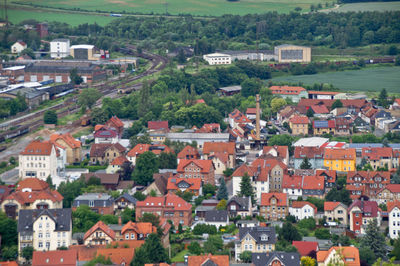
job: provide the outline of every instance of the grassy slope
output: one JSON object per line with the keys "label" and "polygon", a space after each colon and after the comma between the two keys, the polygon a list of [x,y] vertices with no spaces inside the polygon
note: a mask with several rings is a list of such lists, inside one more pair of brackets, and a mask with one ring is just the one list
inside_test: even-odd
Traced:
{"label": "grassy slope", "polygon": [[305,84],[324,83],[330,83],[343,90],[350,91],[368,91],[370,92],[379,91],[383,88],[386,88],[388,92],[395,93],[399,93],[399,89],[398,84],[400,84],[400,67],[371,67],[366,69],[324,73],[313,75],[287,76],[274,78],[273,81],[301,82]]}
{"label": "grassy slope", "polygon": [[357,3],[347,4],[341,5],[338,9],[334,9],[331,11],[340,12],[347,12],[352,11],[356,12],[361,11],[391,11],[400,10],[400,2],[372,2],[370,3]]}

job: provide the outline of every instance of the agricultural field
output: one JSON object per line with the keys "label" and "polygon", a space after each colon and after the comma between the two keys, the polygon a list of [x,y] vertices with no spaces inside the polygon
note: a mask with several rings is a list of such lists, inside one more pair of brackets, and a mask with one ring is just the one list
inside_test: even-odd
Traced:
{"label": "agricultural field", "polygon": [[329,10],[323,10],[323,12],[353,12],[374,11],[378,11],[382,12],[387,11],[396,11],[400,10],[400,2],[371,2],[367,3],[358,3],[344,4],[337,8],[327,9]]}
{"label": "agricultural field", "polygon": [[335,72],[331,72],[312,75],[286,76],[277,77],[272,79],[273,81],[282,82],[298,83],[300,82],[305,84],[324,83],[329,83],[342,90],[347,91],[357,91],[374,92],[379,91],[384,88],[391,93],[400,93],[399,87],[400,81],[400,67],[372,67],[360,70],[354,70]]}

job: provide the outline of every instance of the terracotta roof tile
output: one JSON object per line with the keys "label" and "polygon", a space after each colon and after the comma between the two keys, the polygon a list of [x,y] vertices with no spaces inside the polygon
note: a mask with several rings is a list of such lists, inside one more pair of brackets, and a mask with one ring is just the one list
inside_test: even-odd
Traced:
{"label": "terracotta roof tile", "polygon": [[313,113],[318,114],[328,114],[329,112],[328,108],[324,105],[312,105],[310,108],[312,109]]}
{"label": "terracotta roof tile", "polygon": [[191,158],[195,159],[199,159],[200,157],[200,155],[197,149],[189,145],[188,145],[182,149],[181,152],[178,153],[177,158],[180,159],[191,159]]}
{"label": "terracotta roof tile", "polygon": [[210,260],[213,263],[210,265],[225,266],[229,266],[229,256],[227,255],[215,255],[207,254],[209,255],[192,256],[188,256],[188,260],[187,265],[190,266],[200,266]]}
{"label": "terracotta roof tile", "polygon": [[338,202],[324,202],[324,211],[332,211],[336,208],[342,203]]}
{"label": "terracotta roof tile", "polygon": [[312,158],[319,159],[323,159],[324,151],[324,149],[320,147],[305,147],[297,146],[296,148],[295,146],[294,157],[294,158],[299,159],[303,159],[306,157],[310,159],[314,159]]}
{"label": "terracotta roof tile", "polygon": [[302,87],[286,86],[271,86],[269,89],[272,93],[273,94],[293,95],[297,95],[301,93],[299,92],[306,91],[306,89]]}
{"label": "terracotta roof tile", "polygon": [[138,201],[136,204],[137,207],[153,207],[157,206],[167,208],[172,208],[175,210],[191,210],[192,206],[189,202],[188,204],[185,200],[174,194],[170,193],[166,195],[161,197],[148,197],[143,201]]}
{"label": "terracotta roof tile", "polygon": [[233,119],[236,123],[251,123],[251,121],[243,114],[238,110],[236,109],[231,113],[230,112],[229,117]]}
{"label": "terracotta roof tile", "polygon": [[73,136],[69,133],[64,133],[66,134],[52,134],[50,137],[50,141],[54,143],[55,142],[59,139],[61,139],[68,144],[69,147],[72,148],[72,149],[81,147],[81,142],[72,137]]}
{"label": "terracotta roof tile", "polygon": [[48,183],[38,178],[27,178],[20,181],[17,186],[16,191],[21,191],[24,189],[29,188],[33,191],[40,191],[48,189],[49,187]]}
{"label": "terracotta roof tile", "polygon": [[188,184],[190,186],[186,189],[198,191],[202,186],[202,182],[201,178],[182,178],[172,177],[168,179],[167,190],[178,190],[180,189],[178,186],[179,183],[184,182]]}
{"label": "terracotta roof tile", "polygon": [[365,158],[369,160],[379,160],[383,158],[388,158],[388,159],[393,157],[393,149],[390,147],[385,147],[371,148],[367,147],[369,148],[362,148],[362,158]]}
{"label": "terracotta roof tile", "polygon": [[169,128],[168,121],[148,121],[148,129],[151,130],[158,130],[163,129],[168,130]]}
{"label": "terracotta roof tile", "polygon": [[208,155],[214,152],[226,152],[229,154],[235,154],[235,150],[236,150],[234,142],[205,142],[203,146],[203,154],[208,154]]}
{"label": "terracotta roof tile", "polygon": [[368,217],[378,217],[378,212],[379,210],[377,202],[373,201],[366,201],[356,200],[349,206],[348,210],[349,212],[355,207],[357,207],[362,210],[360,211],[364,214],[365,213],[369,213]]}
{"label": "terracotta roof tile", "polygon": [[106,125],[115,127],[117,129],[123,128],[124,124],[123,123],[117,116],[114,116],[110,118],[106,123]]}
{"label": "terracotta roof tile", "polygon": [[100,221],[99,221],[86,232],[84,236],[84,240],[85,240],[92,235],[95,231],[100,229],[102,231],[110,237],[110,238],[115,239],[115,232],[107,226],[104,222]]}
{"label": "terracotta roof tile", "polygon": [[[334,252],[339,252],[343,258],[345,265],[352,266],[360,266],[360,263],[359,252],[358,248],[349,246],[340,246],[342,247],[334,246],[336,247],[332,247],[327,251],[318,251],[317,254],[317,260],[318,264],[320,263],[324,263],[327,258],[331,253],[334,249],[336,251]],[[325,263],[329,263],[328,261]]]}
{"label": "terracotta roof tile", "polygon": [[313,254],[315,252],[314,256],[318,250],[318,242],[300,241],[294,241],[293,240],[292,245],[296,247],[301,257],[302,256],[309,256]]}
{"label": "terracotta roof tile", "polygon": [[277,203],[276,205],[279,206],[288,206],[288,201],[287,194],[285,193],[262,193],[261,196],[261,206],[270,206],[270,202],[272,198],[276,198],[278,202]]}
{"label": "terracotta roof tile", "polygon": [[118,243],[119,247],[125,248],[123,247],[126,246],[130,248],[134,248],[135,249],[141,247],[145,242],[145,240],[123,240],[119,241],[115,241],[111,242],[112,247]]}
{"label": "terracotta roof tile", "polygon": [[326,148],[324,154],[324,159],[329,160],[355,160],[356,158],[356,150],[353,148],[338,149],[330,148]]}
{"label": "terracotta roof tile", "polygon": [[288,155],[288,146],[279,146],[275,145],[273,146],[264,146],[263,149],[263,154],[267,154],[274,150],[275,151],[277,152],[277,156],[275,157],[279,157],[283,159]]}
{"label": "terracotta roof tile", "polygon": [[250,166],[247,165],[247,164],[243,164],[235,170],[232,175],[233,176],[241,177],[246,173],[250,176],[254,176],[256,171],[256,167],[254,170],[254,167]]}
{"label": "terracotta roof tile", "polygon": [[89,246],[83,245],[72,245],[68,248],[71,250],[75,250],[77,253],[78,261],[82,262],[83,261],[89,261],[95,258],[96,256],[97,250],[101,248],[105,248],[105,245],[93,245]]}
{"label": "terracotta roof tile", "polygon": [[136,232],[138,234],[149,235],[147,234],[155,233],[157,232],[157,228],[150,223],[146,222],[140,222],[134,223],[136,222],[129,221],[128,223],[123,226],[121,230],[121,234],[123,234],[128,230],[132,230]]}
{"label": "terracotta roof tile", "polygon": [[49,200],[53,202],[62,202],[63,198],[63,197],[58,191],[54,190],[43,190],[41,191],[34,191],[30,192],[16,191],[5,198],[5,200],[10,200],[10,201],[14,200],[19,202],[22,205],[26,203],[32,203],[38,200]]}
{"label": "terracotta roof tile", "polygon": [[77,251],[75,250],[58,250],[56,251],[34,251],[33,254],[32,262],[32,266],[57,265],[72,266],[75,266],[77,262]]}
{"label": "terracotta roof tile", "polygon": [[400,211],[400,201],[396,201],[398,200],[391,202],[387,202],[387,211],[390,213],[396,206]]}
{"label": "terracotta roof tile", "polygon": [[205,124],[199,129],[197,129],[194,125],[193,129],[194,129],[196,133],[220,133],[221,131],[220,124],[218,123],[213,123],[209,124]]}
{"label": "terracotta roof tile", "polygon": [[150,151],[157,155],[161,154],[163,152],[170,153],[174,153],[174,151],[170,148],[167,146],[163,144],[137,144],[135,147],[130,150],[127,154],[128,157],[135,157],[145,152]]}
{"label": "terracotta roof tile", "polygon": [[104,127],[102,127],[102,128],[94,132],[94,138],[116,138],[118,136],[118,132],[115,130]]}
{"label": "terracotta roof tile", "polygon": [[18,266],[18,263],[15,261],[9,261],[5,262],[4,260],[4,262],[0,262],[0,266]]}
{"label": "terracotta roof tile", "polygon": [[121,156],[120,156],[114,159],[111,163],[111,165],[116,165],[121,166],[126,162],[130,163],[130,161],[123,155]]}
{"label": "terracotta roof tile", "polygon": [[291,117],[289,121],[293,124],[308,124],[309,122],[309,118],[306,116],[295,115]]}
{"label": "terracotta roof tile", "polygon": [[209,173],[210,171],[214,171],[214,167],[212,161],[210,160],[201,160],[197,159],[195,160],[191,160],[181,159],[178,165],[177,170],[178,173],[184,173],[185,171],[185,167],[192,163],[196,165],[200,168],[201,168],[201,173]]}
{"label": "terracotta roof tile", "polygon": [[325,186],[324,177],[320,176],[304,176],[303,179],[303,183],[302,188],[306,190],[324,190],[325,188]]}
{"label": "terracotta roof tile", "polygon": [[[390,192],[395,193],[400,193],[400,184],[387,184],[386,186],[386,190],[387,188]],[[385,189],[384,187],[383,189]]]}
{"label": "terracotta roof tile", "polygon": [[31,142],[30,142],[20,154],[23,155],[44,155],[49,156],[51,153],[54,146],[51,142],[47,141],[42,142],[39,140],[35,140]]}
{"label": "terracotta roof tile", "polygon": [[109,249],[98,249],[97,254],[97,256],[101,255],[105,257],[106,258],[110,258],[110,260],[115,264],[122,265],[130,265],[131,261],[133,260],[135,249],[133,248],[118,248],[114,249],[113,248]]}
{"label": "terracotta roof tile", "polygon": [[293,189],[301,189],[302,187],[302,176],[298,176],[294,175],[290,176],[291,175],[284,175],[283,178],[282,184],[282,188]]}

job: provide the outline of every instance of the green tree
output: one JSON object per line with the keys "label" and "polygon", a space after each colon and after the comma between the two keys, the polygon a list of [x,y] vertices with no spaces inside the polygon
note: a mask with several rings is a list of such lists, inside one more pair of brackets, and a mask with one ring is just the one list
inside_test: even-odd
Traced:
{"label": "green tree", "polygon": [[131,266],[142,266],[146,264],[149,260],[147,256],[146,250],[141,247],[136,249],[135,250],[135,254],[134,258],[131,263]]}
{"label": "green tree", "polygon": [[384,107],[385,108],[389,107],[388,106],[388,96],[387,92],[385,88],[383,88],[380,93],[378,99],[378,101],[379,105]]}
{"label": "green tree", "polygon": [[215,186],[211,184],[206,184],[204,185],[203,186],[203,194],[206,195],[210,194],[210,195],[214,196],[216,192],[216,186]]}
{"label": "green tree", "polygon": [[121,215],[122,223],[125,224],[130,221],[134,221],[135,219],[135,210],[129,208],[125,208],[121,213]]}
{"label": "green tree", "polygon": [[225,199],[223,199],[217,204],[216,209],[219,210],[226,210],[227,203]]}
{"label": "green tree", "polygon": [[108,214],[106,215],[102,215],[100,219],[102,221],[106,224],[118,224],[118,217],[114,215]]}
{"label": "green tree", "polygon": [[324,228],[317,228],[315,231],[315,237],[319,239],[330,239],[331,237],[331,235],[328,229]]}
{"label": "green tree", "polygon": [[144,201],[146,199],[146,195],[141,192],[142,191],[139,191],[135,192],[133,196],[135,196],[133,197],[139,201]]}
{"label": "green tree", "polygon": [[51,189],[55,189],[55,187],[52,181],[52,179],[50,175],[46,178],[46,183],[48,184]]}
{"label": "green tree", "polygon": [[94,126],[99,124],[101,125],[106,123],[109,118],[106,112],[101,108],[98,108],[96,107],[92,109],[91,112],[90,117],[91,115],[91,124]]}
{"label": "green tree", "polygon": [[223,200],[228,200],[228,191],[226,185],[225,180],[222,176],[220,179],[220,184],[217,195],[217,199],[220,200],[225,199]]}
{"label": "green tree", "polygon": [[142,222],[148,222],[152,224],[154,226],[158,227],[160,225],[160,221],[159,216],[157,216],[151,213],[144,213],[142,217],[139,218],[139,221]]}
{"label": "green tree", "polygon": [[30,261],[32,259],[33,253],[34,250],[32,246],[27,246],[22,249],[21,255],[26,261]]}
{"label": "green tree", "polygon": [[251,197],[251,198],[254,203],[254,198],[255,196],[252,184],[249,176],[248,173],[245,173],[242,178],[241,180],[240,187],[239,196],[241,197],[245,196],[246,197]]}
{"label": "green tree", "polygon": [[0,212],[0,225],[1,245],[3,247],[16,245],[18,240],[17,223],[15,220],[8,218],[6,214],[4,212]]}
{"label": "green tree", "polygon": [[43,120],[45,124],[57,124],[57,120],[58,120],[56,111],[52,110],[48,110],[44,113]]}
{"label": "green tree", "polygon": [[223,249],[223,241],[220,235],[211,235],[204,244],[204,252],[208,254],[208,253],[215,254],[219,252]]}
{"label": "green tree", "polygon": [[338,189],[334,187],[327,193],[326,198],[325,196],[326,201],[334,201],[341,202],[348,206],[352,203],[352,201],[350,197],[350,192],[343,187],[342,189],[338,190]]}
{"label": "green tree", "polygon": [[338,99],[336,100],[335,101],[332,105],[331,109],[333,110],[334,109],[343,107],[343,104],[341,100]]}
{"label": "green tree", "polygon": [[194,193],[191,192],[186,190],[187,191],[182,192],[181,190],[178,190],[175,194],[183,199],[187,202],[191,202],[193,198],[194,194]]}
{"label": "green tree", "polygon": [[374,253],[370,248],[366,247],[360,247],[359,250],[360,261],[364,263],[364,265],[372,265],[376,259],[376,257]]}
{"label": "green tree", "polygon": [[81,84],[83,82],[83,78],[78,74],[77,68],[74,68],[70,70],[70,79],[72,84],[77,85]]}
{"label": "green tree", "polygon": [[140,248],[136,249],[134,258],[131,264],[137,266],[141,265],[142,266],[147,263],[152,263],[151,264],[163,262],[169,262],[169,258],[165,249],[162,245],[159,236],[153,233],[147,237],[144,244]]}
{"label": "green tree", "polygon": [[245,263],[251,263],[252,261],[252,253],[249,251],[243,251],[240,255],[240,260]]}
{"label": "green tree", "polygon": [[301,266],[314,266],[316,265],[316,261],[315,259],[308,256],[305,256],[301,257]]}
{"label": "green tree", "polygon": [[233,174],[234,170],[235,169],[229,168],[227,168],[227,169],[223,171],[223,174],[225,177],[229,177]]}
{"label": "green tree", "polygon": [[316,223],[314,217],[308,217],[310,218],[303,219],[298,222],[298,226],[301,228],[303,228],[311,231],[315,229],[316,227]]}
{"label": "green tree", "polygon": [[162,152],[159,157],[159,168],[162,169],[176,169],[177,167],[177,158],[176,154],[171,152],[171,153]]}
{"label": "green tree", "polygon": [[63,207],[66,208],[70,208],[74,199],[81,194],[81,189],[86,187],[86,184],[83,178],[80,178],[76,180],[71,182],[69,181],[65,182],[61,182],[57,189],[57,190],[63,197]]}
{"label": "green tree", "polygon": [[198,255],[202,254],[202,249],[199,243],[195,241],[193,242],[191,242],[191,243],[188,247],[189,252],[194,255]]}
{"label": "green tree", "polygon": [[132,136],[129,141],[130,141],[130,143],[131,147],[135,147],[138,144],[151,144],[151,140],[148,134],[145,134],[141,136]]}
{"label": "green tree", "polygon": [[102,255],[99,255],[84,265],[87,266],[104,265],[111,265],[113,264],[110,258],[108,256],[106,259],[106,257]]}
{"label": "green tree", "polygon": [[395,240],[393,249],[390,254],[390,257],[395,257],[397,261],[399,257],[400,259],[400,240],[399,238]]}
{"label": "green tree", "polygon": [[276,113],[277,112],[284,106],[288,104],[287,103],[285,99],[281,98],[273,98],[271,102],[271,106],[272,112]]}
{"label": "green tree", "polygon": [[308,118],[312,118],[314,116],[314,112],[313,112],[312,108],[309,107],[307,110],[306,115]]}
{"label": "green tree", "polygon": [[137,113],[139,117],[142,117],[146,115],[151,109],[152,105],[151,98],[150,87],[148,83],[146,82],[145,81],[142,88],[139,92],[139,103],[137,106]]}
{"label": "green tree", "polygon": [[386,250],[385,238],[382,233],[379,232],[379,229],[378,224],[376,219],[374,219],[368,223],[365,233],[364,237],[361,240],[361,247],[364,248],[370,248],[374,255],[375,253],[376,258],[381,258],[385,259],[387,257]]}
{"label": "green tree", "polygon": [[262,83],[260,79],[256,78],[251,78],[244,80],[241,84],[242,89],[241,90],[241,95],[246,98],[250,96],[254,96],[259,93],[262,86]]}
{"label": "green tree", "polygon": [[91,109],[93,106],[102,95],[97,89],[93,88],[85,88],[87,89],[82,89],[81,92],[78,97],[78,104],[81,108],[86,109]]}
{"label": "green tree", "polygon": [[308,157],[305,157],[303,160],[303,161],[300,166],[300,169],[311,169],[312,166],[310,162],[309,161]]}
{"label": "green tree", "polygon": [[4,261],[13,261],[17,259],[18,255],[18,246],[16,245],[12,245],[14,246],[4,246],[1,251],[2,257]]}
{"label": "green tree", "polygon": [[149,152],[145,152],[138,156],[136,160],[136,164],[135,168],[133,172],[133,179],[137,184],[146,186],[153,182],[153,174],[158,172],[158,160],[156,155],[152,152],[148,151]]}
{"label": "green tree", "polygon": [[76,210],[72,212],[73,232],[85,232],[87,231],[94,225],[98,222],[101,216],[101,215],[92,211],[89,206],[85,205],[80,205]]}
{"label": "green tree", "polygon": [[301,236],[296,227],[294,227],[291,223],[287,222],[285,222],[282,227],[282,228],[279,229],[279,237],[280,239],[288,241],[290,243],[295,240],[296,241],[297,241],[301,240]]}

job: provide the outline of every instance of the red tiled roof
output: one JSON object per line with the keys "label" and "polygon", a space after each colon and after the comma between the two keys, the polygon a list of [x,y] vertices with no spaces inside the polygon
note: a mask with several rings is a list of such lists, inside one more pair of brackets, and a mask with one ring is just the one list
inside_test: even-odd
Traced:
{"label": "red tiled roof", "polygon": [[277,151],[277,157],[279,157],[283,159],[288,155],[288,146],[279,146],[275,145],[273,146],[264,146],[263,149],[263,154],[268,154],[271,150],[275,149],[273,150]]}
{"label": "red tiled roof", "polygon": [[251,122],[246,116],[242,114],[239,110],[235,109],[232,113],[229,114],[229,117],[233,119],[234,119],[235,122],[240,123],[251,123]]}
{"label": "red tiled roof", "polygon": [[[400,184],[388,184],[386,185],[386,189],[387,189],[393,193],[400,193]],[[385,189],[384,187],[383,189]]]}
{"label": "red tiled roof", "polygon": [[314,210],[314,214],[318,213],[317,212],[317,209],[315,205],[309,202],[305,201],[292,201],[291,206],[293,208],[300,208],[300,209],[307,205],[312,207]]}
{"label": "red tiled roof", "polygon": [[4,262],[0,262],[0,266],[18,266],[18,263],[15,261],[9,261],[5,262],[4,260]]}
{"label": "red tiled roof", "polygon": [[324,202],[324,211],[332,211],[338,206],[342,203],[338,202]]}
{"label": "red tiled roof", "polygon": [[210,260],[212,263],[212,265],[223,266],[229,266],[229,256],[227,255],[215,255],[207,254],[209,255],[189,256],[188,255],[188,260],[187,265],[190,266],[200,266],[204,264],[208,261]]}
{"label": "red tiled roof", "polygon": [[148,121],[148,129],[151,130],[158,130],[163,129],[168,130],[169,128],[168,121]]}
{"label": "red tiled roof", "polygon": [[295,189],[301,189],[302,187],[302,176],[298,176],[294,175],[293,176],[285,175],[284,174],[282,184],[282,188]]}
{"label": "red tiled roof", "polygon": [[209,124],[205,124],[199,129],[195,126],[191,129],[194,129],[196,133],[220,133],[221,131],[220,124],[218,123],[211,123]]}
{"label": "red tiled roof", "polygon": [[302,188],[306,190],[324,190],[325,186],[324,177],[322,176],[304,176],[303,179],[303,184]]}
{"label": "red tiled roof", "polygon": [[122,240],[118,241],[112,241],[111,244],[113,246],[115,246],[117,243],[119,247],[125,247],[125,246],[130,248],[134,248],[135,249],[141,247],[145,242],[145,240]]}
{"label": "red tiled roof", "polygon": [[208,154],[208,155],[213,152],[226,152],[229,154],[235,154],[235,143],[233,142],[205,142],[203,146],[203,154]]}
{"label": "red tiled roof", "polygon": [[316,253],[318,250],[318,242],[306,241],[294,241],[293,240],[292,245],[296,247],[301,257],[302,256],[310,256],[314,252]]}
{"label": "red tiled roof", "polygon": [[27,178],[20,181],[17,186],[16,191],[21,191],[26,188],[30,188],[33,191],[40,191],[48,189],[49,187],[48,183],[38,178]]}
{"label": "red tiled roof", "polygon": [[326,95],[335,95],[340,93],[341,92],[326,91],[313,91],[309,90],[308,93],[311,94]]}
{"label": "red tiled roof", "polygon": [[327,170],[319,169],[317,170],[316,171],[316,176],[323,176],[324,178],[327,177],[327,181],[330,183],[335,183],[336,181],[336,171],[334,170]]}
{"label": "red tiled roof", "polygon": [[[348,172],[347,173],[347,184],[356,183],[370,184],[374,184],[376,182],[373,178],[378,177],[384,179],[380,181],[380,183],[385,184],[389,184],[390,182],[390,172],[388,171],[350,171]],[[353,177],[357,176],[361,177],[361,181],[355,181]]]}
{"label": "red tiled roof", "polygon": [[272,94],[276,94],[291,95],[297,95],[301,93],[299,92],[306,91],[305,88],[301,87],[287,86],[272,86],[268,89],[271,90]]}
{"label": "red tiled roof", "polygon": [[77,254],[78,261],[89,261],[95,258],[98,249],[103,248],[106,246],[104,245],[93,245],[89,246],[83,245],[71,245],[69,248],[69,250],[74,250],[78,253]]}
{"label": "red tiled roof", "polygon": [[324,105],[314,105],[310,107],[312,109],[313,113],[318,114],[328,114],[329,112],[328,108]]}
{"label": "red tiled roof", "polygon": [[106,123],[106,125],[112,126],[116,128],[116,129],[123,128],[124,124],[123,123],[117,116],[114,116],[110,118]]}
{"label": "red tiled roof", "polygon": [[201,168],[201,173],[209,173],[210,171],[214,171],[214,167],[212,161],[210,160],[203,160],[195,159],[193,160],[181,159],[178,165],[177,170],[178,173],[184,173],[185,171],[186,166],[187,166],[192,163]]}
{"label": "red tiled roof", "polygon": [[135,249],[133,248],[115,248],[117,249],[112,248],[108,249],[104,249],[98,249],[97,254],[97,256],[101,255],[105,257],[106,258],[110,258],[110,259],[114,264],[121,265],[130,265],[131,261],[133,260]]}
{"label": "red tiled roof", "polygon": [[167,146],[163,144],[137,144],[135,147],[130,150],[127,154],[128,157],[135,157],[145,152],[150,151],[157,155],[161,154],[163,152],[170,153],[174,153],[174,151],[170,148]]}
{"label": "red tiled roof", "polygon": [[4,199],[7,200],[13,200],[17,201],[22,205],[26,203],[32,203],[38,200],[49,200],[53,202],[61,202],[63,199],[63,197],[58,191],[54,190],[44,190],[40,191],[34,191],[30,192],[16,191],[11,194]]}
{"label": "red tiled roof", "polygon": [[150,223],[148,222],[141,222],[135,223],[131,221],[128,222],[128,223],[123,226],[121,230],[121,234],[123,234],[128,230],[132,230],[134,231],[138,234],[149,235],[147,234],[155,233],[157,232],[157,228]]}
{"label": "red tiled roof", "polygon": [[201,182],[202,182],[201,178],[180,178],[172,177],[168,179],[167,188],[167,190],[179,190],[178,184],[181,182],[185,182],[189,184],[189,187],[186,189],[193,190],[200,190],[201,186],[202,186]]}
{"label": "red tiled roof", "polygon": [[344,262],[346,266],[360,266],[360,263],[359,252],[358,248],[350,246],[334,246],[336,247],[332,247],[327,251],[318,251],[317,254],[317,260],[318,264],[320,263],[324,263],[333,250],[340,253],[340,256]]}
{"label": "red tiled roof", "polygon": [[326,148],[324,154],[324,159],[329,160],[355,160],[356,158],[356,150],[353,148],[340,149],[330,148]]}
{"label": "red tiled roof", "polygon": [[393,155],[393,149],[390,147],[383,147],[371,148],[367,147],[369,148],[362,148],[362,158],[365,158],[371,160],[379,160],[385,157],[389,159],[391,159]]}
{"label": "red tiled roof", "polygon": [[252,114],[256,115],[257,113],[257,108],[247,108],[246,113],[247,114],[249,114],[254,115]]}
{"label": "red tiled roof", "polygon": [[364,213],[369,213],[368,217],[376,217],[378,216],[378,212],[379,210],[377,202],[373,201],[367,201],[355,200],[350,206],[348,209],[349,213],[354,207],[358,207],[364,215]]}
{"label": "red tiled roof", "polygon": [[113,138],[117,137],[118,133],[115,130],[104,127],[102,127],[102,128],[94,132],[94,138]]}
{"label": "red tiled roof", "polygon": [[55,251],[34,251],[33,253],[32,262],[32,266],[57,265],[72,266],[76,266],[77,260],[77,251],[75,250],[57,250]]}
{"label": "red tiled roof", "polygon": [[309,122],[309,118],[306,116],[295,115],[291,117],[289,121],[293,124],[308,124]]}
{"label": "red tiled roof", "polygon": [[243,164],[235,170],[232,175],[233,176],[241,177],[246,173],[250,176],[254,176],[256,169],[254,169],[254,167],[246,165],[247,164]]}
{"label": "red tiled roof", "polygon": [[399,105],[400,105],[400,98],[397,98],[393,101],[396,103]]}
{"label": "red tiled roof", "polygon": [[96,231],[100,229],[102,231],[106,234],[111,238],[114,240],[115,238],[115,232],[107,226],[104,222],[100,221],[99,221],[86,232],[83,239],[85,240],[89,237]]}
{"label": "red tiled roof", "polygon": [[23,46],[26,46],[26,43],[22,41],[18,41],[16,42]]}
{"label": "red tiled roof", "polygon": [[175,210],[191,210],[192,206],[192,205],[184,200],[178,196],[170,193],[166,195],[161,197],[148,197],[143,201],[138,201],[136,205],[138,207],[151,207],[153,208],[157,206],[160,207],[168,208],[172,208]]}
{"label": "red tiled roof", "polygon": [[180,159],[185,159],[190,158],[199,159],[200,157],[200,155],[197,149],[189,145],[188,145],[182,149],[181,152],[178,153],[177,158]]}
{"label": "red tiled roof", "polygon": [[297,146],[296,148],[295,146],[294,157],[294,158],[299,159],[303,159],[306,157],[310,159],[317,158],[323,159],[324,149],[320,147],[305,147]]}
{"label": "red tiled roof", "polygon": [[396,206],[400,211],[400,201],[396,201],[398,200],[391,202],[387,202],[387,211],[390,213]]}
{"label": "red tiled roof", "polygon": [[72,149],[81,147],[81,142],[72,137],[73,136],[69,133],[64,133],[66,134],[52,134],[50,137],[50,141],[54,143],[55,142],[59,139],[61,139],[65,142],[66,142],[69,147],[72,148]]}
{"label": "red tiled roof", "polygon": [[23,155],[44,155],[49,156],[51,153],[54,146],[51,142],[47,141],[42,142],[39,140],[35,140],[31,142],[30,142],[20,154]]}
{"label": "red tiled roof", "polygon": [[123,155],[121,156],[120,156],[114,159],[111,163],[111,165],[116,165],[121,166],[126,162],[131,162]]}
{"label": "red tiled roof", "polygon": [[277,200],[277,206],[288,206],[287,195],[286,193],[262,193],[261,196],[261,206],[270,206],[270,202],[272,198],[276,198]]}

